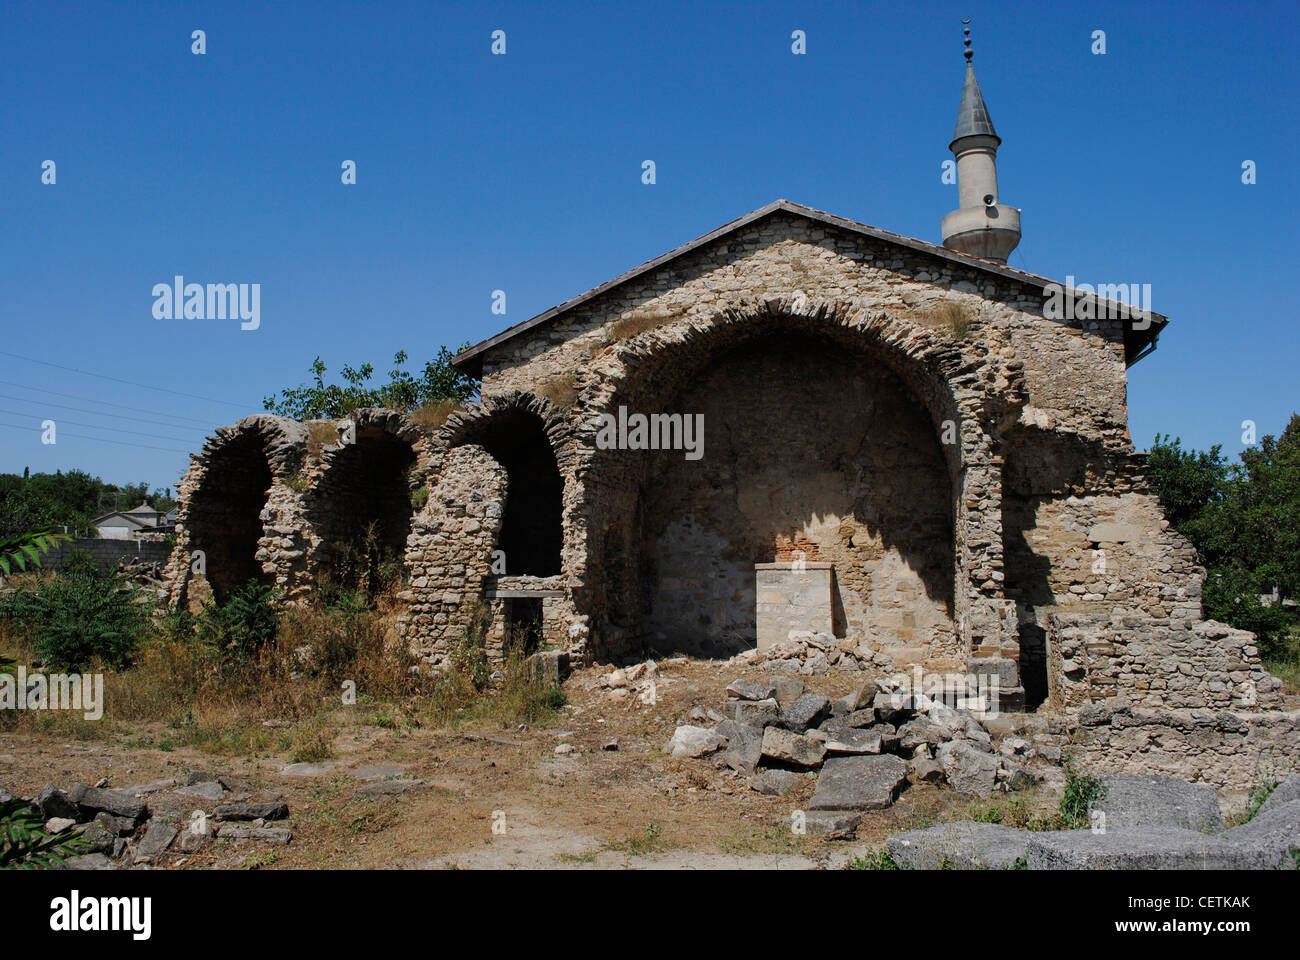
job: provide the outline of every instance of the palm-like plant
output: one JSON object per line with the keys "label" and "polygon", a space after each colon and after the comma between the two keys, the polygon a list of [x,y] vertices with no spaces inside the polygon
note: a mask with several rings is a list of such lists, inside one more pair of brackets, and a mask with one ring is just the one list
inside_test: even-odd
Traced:
{"label": "palm-like plant", "polygon": [[39,566],[41,554],[47,551],[59,542],[72,539],[68,534],[45,529],[0,540],[0,575],[9,576],[15,566],[20,571],[26,571],[29,559],[33,566]]}
{"label": "palm-like plant", "polygon": [[44,828],[44,820],[38,809],[21,799],[15,798],[0,804],[0,869],[48,869],[65,866],[65,858],[85,852],[87,842],[80,833],[47,834]]}

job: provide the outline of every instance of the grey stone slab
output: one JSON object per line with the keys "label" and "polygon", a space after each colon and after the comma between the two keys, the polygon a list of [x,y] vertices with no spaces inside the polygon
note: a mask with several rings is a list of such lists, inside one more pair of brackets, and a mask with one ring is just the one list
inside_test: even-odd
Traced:
{"label": "grey stone slab", "polygon": [[66,862],[66,869],[76,871],[113,870],[118,868],[116,864],[102,853],[96,852],[70,858]]}
{"label": "grey stone slab", "polygon": [[83,784],[75,784],[68,794],[69,799],[78,806],[88,819],[93,819],[94,813],[104,812],[138,822],[148,816],[148,807],[143,801],[124,792],[93,787]]}
{"label": "grey stone slab", "polygon": [[781,715],[781,710],[777,700],[773,699],[766,699],[757,701],[747,701],[743,700],[726,702],[723,707],[723,712],[726,718],[742,724],[751,724],[770,725],[778,722]]}
{"label": "grey stone slab", "polygon": [[1300,800],[1300,774],[1290,774],[1282,780],[1261,806],[1256,816],[1295,800]]}
{"label": "grey stone slab", "polygon": [[792,813],[786,821],[787,825],[794,827],[801,824],[806,835],[821,836],[827,839],[853,839],[862,819],[861,814],[849,811],[829,810],[811,810]]}
{"label": "grey stone slab", "polygon": [[699,757],[716,751],[725,745],[723,738],[715,731],[708,728],[689,725],[677,726],[669,741],[664,745],[663,752],[671,756],[688,757]]}
{"label": "grey stone slab", "polygon": [[883,752],[884,740],[880,732],[867,729],[844,728],[829,734],[825,744],[826,754],[879,754]]}
{"label": "grey stone slab", "polygon": [[215,781],[199,782],[175,790],[179,794],[198,797],[209,800],[219,800],[224,797],[225,791],[221,784]]}
{"label": "grey stone slab", "polygon": [[164,821],[155,818],[150,823],[136,850],[134,859],[136,863],[152,862],[166,851],[178,833],[177,829]]}
{"label": "grey stone slab", "polygon": [[891,805],[901,791],[907,774],[907,764],[898,757],[890,755],[829,757],[822,767],[815,793],[809,803],[809,808],[816,810],[857,810],[884,809]]}
{"label": "grey stone slab", "polygon": [[405,772],[401,767],[389,764],[361,766],[352,773],[357,780],[365,782],[377,780],[399,778],[403,776]]}
{"label": "grey stone slab", "polygon": [[1093,809],[1105,815],[1105,827],[1108,831],[1149,827],[1170,827],[1199,831],[1222,832],[1224,828],[1218,797],[1214,788],[1207,784],[1194,784],[1172,777],[1149,775],[1104,773],[1097,776],[1105,791],[1104,799],[1094,803]]}
{"label": "grey stone slab", "polygon": [[990,794],[994,790],[999,763],[998,758],[990,753],[986,753],[965,741],[953,741],[939,745],[935,758],[943,767],[946,779],[955,792],[979,796]]}
{"label": "grey stone slab", "polygon": [[784,796],[802,787],[810,781],[810,775],[781,769],[764,769],[757,772],[750,778],[750,788],[763,795],[774,796]]}
{"label": "grey stone slab", "polygon": [[67,818],[77,820],[81,818],[79,807],[62,791],[51,785],[46,785],[35,798],[34,802],[46,819],[57,818]]}
{"label": "grey stone slab", "polygon": [[768,727],[764,731],[761,747],[763,758],[805,767],[815,767],[821,763],[826,751],[823,743],[819,740],[780,727]]}
{"label": "grey stone slab", "polygon": [[287,818],[289,811],[285,802],[257,802],[237,803],[218,805],[214,810],[214,818],[220,821],[242,820],[246,821],[259,819],[266,820],[277,820]]}
{"label": "grey stone slab", "polygon": [[1251,821],[1226,832],[1225,836],[1242,854],[1253,869],[1297,869],[1300,865],[1292,851],[1300,851],[1300,799],[1271,805],[1264,804]]}
{"label": "grey stone slab", "polygon": [[796,677],[786,676],[778,676],[770,679],[775,691],[775,697],[782,707],[793,703],[804,693],[805,687],[804,682]]}
{"label": "grey stone slab", "polygon": [[906,869],[1007,869],[1026,856],[1030,832],[995,824],[964,821],[935,824],[920,830],[907,831],[891,835],[887,840],[887,847],[896,864]]}
{"label": "grey stone slab", "polygon": [[1108,869],[1153,870],[1250,869],[1252,865],[1250,851],[1218,834],[1211,834],[1173,827],[1146,827],[1138,829],[1108,829],[1103,833],[1095,833],[1088,829],[1031,833],[1026,854],[1028,869]]}
{"label": "grey stone slab", "polygon": [[727,686],[726,693],[730,696],[740,700],[751,701],[760,701],[776,698],[776,689],[773,684],[737,679]]}
{"label": "grey stone slab", "polygon": [[831,703],[826,697],[807,692],[781,711],[780,726],[788,730],[801,734],[810,728],[816,727],[831,716]]}
{"label": "grey stone slab", "polygon": [[727,745],[722,757],[729,767],[743,774],[751,774],[759,762],[762,753],[763,727],[755,725],[743,724],[728,720],[717,726],[717,732],[727,739]]}
{"label": "grey stone slab", "polygon": [[230,840],[253,840],[284,844],[288,844],[292,838],[291,830],[284,828],[260,827],[248,827],[224,824],[217,828],[216,835],[219,839]]}

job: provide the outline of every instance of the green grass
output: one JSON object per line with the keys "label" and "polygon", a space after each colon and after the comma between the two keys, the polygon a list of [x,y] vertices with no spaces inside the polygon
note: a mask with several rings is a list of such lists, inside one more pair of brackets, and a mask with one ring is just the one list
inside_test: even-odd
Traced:
{"label": "green grass", "polygon": [[901,869],[895,861],[887,848],[883,847],[878,850],[869,852],[852,860],[845,866],[845,870],[897,870]]}

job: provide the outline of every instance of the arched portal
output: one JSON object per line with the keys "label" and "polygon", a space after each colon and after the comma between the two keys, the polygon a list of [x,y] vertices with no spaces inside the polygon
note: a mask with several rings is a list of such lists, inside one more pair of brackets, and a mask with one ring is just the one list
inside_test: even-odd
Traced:
{"label": "arched portal", "polygon": [[701,458],[691,461],[680,451],[627,452],[627,457],[645,456],[638,498],[643,505],[637,560],[644,589],[642,618],[650,647],[724,656],[754,645],[765,592],[782,588],[770,580],[761,588],[755,566],[802,562],[809,577],[823,576],[825,624],[838,636],[885,641],[890,649],[911,651],[917,660],[945,653],[956,661],[953,600],[955,576],[951,481],[938,439],[923,407],[887,367],[840,349],[823,337],[788,330],[753,338],[717,354],[675,398],[666,398],[665,411],[699,418],[705,432]]}
{"label": "arched portal", "polygon": [[334,585],[378,591],[400,571],[414,508],[411,501],[414,479],[411,474],[417,457],[411,440],[380,424],[357,422],[348,441],[325,454],[323,472],[311,497],[309,513],[323,544],[317,564],[318,573]]}
{"label": "arched portal", "polygon": [[[206,461],[202,478],[190,496],[184,516],[189,551],[201,551],[201,565],[216,601],[221,604],[249,581],[272,582],[257,557],[263,526],[261,516],[272,481],[272,470],[268,462],[265,439],[258,430],[248,429],[218,439],[205,451]],[[196,556],[191,552],[181,560],[188,566]]]}
{"label": "arched portal", "polygon": [[[709,318],[674,321],[619,342],[582,399],[593,413],[584,455],[583,552],[574,567],[584,578],[574,597],[598,625],[597,651],[618,656],[662,645],[720,655],[751,643],[749,602],[761,589],[743,573],[770,555],[819,562],[833,576],[830,631],[887,652],[897,663],[920,662],[940,670],[1015,652],[1001,592],[1000,479],[997,431],[1024,401],[1021,376],[1007,358],[908,316],[798,298],[730,307]],[[602,449],[596,434],[602,414],[705,413],[705,456],[693,465],[678,451]]]}
{"label": "arched portal", "polygon": [[525,576],[548,577],[560,574],[563,542],[563,482],[544,422],[538,414],[522,406],[503,405],[462,431],[460,442],[470,442],[480,445],[507,471],[507,493],[499,545],[504,565],[497,565],[497,572],[512,577]]}

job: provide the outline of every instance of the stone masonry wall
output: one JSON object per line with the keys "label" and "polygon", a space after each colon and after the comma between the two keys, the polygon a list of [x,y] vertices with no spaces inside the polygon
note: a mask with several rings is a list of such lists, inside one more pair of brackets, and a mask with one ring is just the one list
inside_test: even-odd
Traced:
{"label": "stone masonry wall", "polygon": [[400,622],[399,632],[428,667],[442,669],[466,631],[486,631],[489,610],[484,598],[484,584],[492,575],[491,565],[501,529],[507,483],[506,471],[480,445],[463,445],[446,452],[426,503],[414,521],[407,545],[406,561],[410,574],[409,588],[401,595],[411,606]]}
{"label": "stone masonry wall", "polygon": [[1245,791],[1274,776],[1282,776],[1295,771],[1296,748],[1300,741],[1300,712],[1198,710],[1141,710],[1121,699],[1095,703],[1083,710],[1069,750],[1076,754],[1079,767],[1089,772],[1137,773],[1170,776],[1193,782],[1209,783],[1220,789]]}

